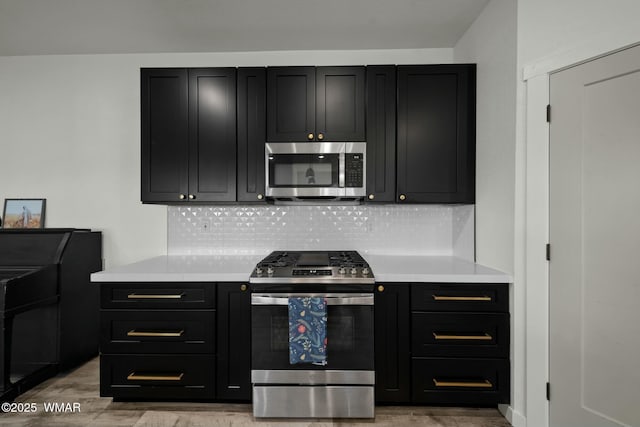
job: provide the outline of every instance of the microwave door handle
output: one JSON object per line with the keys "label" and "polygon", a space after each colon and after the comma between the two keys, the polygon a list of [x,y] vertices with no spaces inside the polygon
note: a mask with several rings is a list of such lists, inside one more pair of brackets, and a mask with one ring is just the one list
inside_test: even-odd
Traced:
{"label": "microwave door handle", "polygon": [[[374,305],[374,299],[373,294],[359,294],[351,296],[340,295],[338,296],[324,296],[327,305]],[[283,297],[284,296],[264,295],[251,295],[251,305],[288,305],[289,296]],[[291,297],[306,297],[304,296],[312,297],[324,297],[321,295],[291,295]]]}
{"label": "microwave door handle", "polygon": [[345,152],[343,151],[339,153],[339,187],[344,189],[345,185],[345,163],[346,165],[345,158]]}

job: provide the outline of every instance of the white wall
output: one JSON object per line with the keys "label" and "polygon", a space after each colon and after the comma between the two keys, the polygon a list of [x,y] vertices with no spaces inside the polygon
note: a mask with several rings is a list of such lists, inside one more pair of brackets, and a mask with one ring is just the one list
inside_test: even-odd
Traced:
{"label": "white wall", "polygon": [[[514,254],[515,188],[517,53],[516,2],[512,0],[492,0],[454,47],[454,58],[456,62],[477,62],[476,186],[476,261],[512,274],[514,270]],[[525,399],[524,318],[524,289],[516,282],[511,290],[511,359],[512,393],[510,407],[504,409],[509,420],[515,425],[524,425]]]}
{"label": "white wall", "polygon": [[453,61],[453,49],[417,49],[413,50],[391,50],[235,53],[203,54],[58,55],[46,56],[0,57],[0,201],[5,198],[47,198],[46,227],[87,227],[103,231],[106,266],[116,266],[167,253],[167,210],[165,206],[140,204],[140,138],[139,67],[154,67],[392,64],[448,63]]}
{"label": "white wall", "polygon": [[517,282],[526,287],[526,417],[528,426],[548,426],[548,403],[545,397],[545,384],[548,379],[548,265],[543,256],[543,247],[548,238],[548,126],[544,118],[544,110],[549,100],[548,73],[633,44],[640,42],[640,27],[637,22],[640,15],[640,2],[636,0],[617,0],[613,2],[604,2],[597,0],[518,0],[518,70],[523,79],[518,82],[516,178],[519,193],[516,206],[516,266],[514,274]]}

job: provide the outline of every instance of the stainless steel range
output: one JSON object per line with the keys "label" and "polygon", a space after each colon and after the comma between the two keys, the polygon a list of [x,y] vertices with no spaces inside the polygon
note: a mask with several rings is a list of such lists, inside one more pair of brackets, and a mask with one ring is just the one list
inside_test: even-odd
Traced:
{"label": "stainless steel range", "polygon": [[[275,417],[374,418],[374,345],[373,290],[375,279],[368,263],[356,251],[279,251],[271,253],[258,264],[250,276],[252,311],[252,361],[253,411],[255,417]],[[310,325],[305,319],[298,319],[300,313],[308,316],[310,312],[320,316],[319,325]],[[301,331],[308,334],[312,326],[318,326],[321,336],[312,335],[310,340],[305,343],[306,337],[296,335]],[[308,310],[295,311],[296,304],[314,302],[319,306]],[[318,307],[325,309],[319,315]]]}

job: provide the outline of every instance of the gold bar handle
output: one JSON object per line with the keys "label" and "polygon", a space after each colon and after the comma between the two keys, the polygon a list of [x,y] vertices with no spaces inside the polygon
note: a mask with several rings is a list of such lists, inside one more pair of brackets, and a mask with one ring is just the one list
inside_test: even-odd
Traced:
{"label": "gold bar handle", "polygon": [[493,338],[490,334],[486,333],[482,335],[461,335],[443,334],[439,334],[433,331],[434,340],[472,340],[489,341],[493,339]]}
{"label": "gold bar handle", "polygon": [[179,299],[183,298],[185,294],[184,293],[178,294],[142,294],[132,293],[127,295],[128,299]]}
{"label": "gold bar handle", "polygon": [[438,301],[492,301],[492,297],[484,295],[485,296],[450,296],[432,295],[433,300]]}
{"label": "gold bar handle", "polygon": [[180,381],[183,377],[185,373],[180,373],[176,375],[151,375],[137,374],[134,372],[128,375],[127,380],[136,381],[134,380],[143,381]]}
{"label": "gold bar handle", "polygon": [[488,379],[481,382],[475,382],[453,381],[440,381],[434,378],[433,377],[433,382],[436,387],[451,387],[474,388],[490,388],[494,386],[492,384]]}
{"label": "gold bar handle", "polygon": [[143,331],[136,331],[135,329],[127,332],[127,336],[134,337],[180,337],[184,334],[184,330],[173,332],[165,332]]}

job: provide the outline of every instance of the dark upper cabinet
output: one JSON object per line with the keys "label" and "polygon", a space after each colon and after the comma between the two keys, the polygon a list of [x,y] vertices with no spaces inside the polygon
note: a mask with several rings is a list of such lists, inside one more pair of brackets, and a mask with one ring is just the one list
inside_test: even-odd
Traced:
{"label": "dark upper cabinet", "polygon": [[475,64],[451,65],[398,66],[397,147],[397,164],[396,201],[403,203],[474,203],[475,197]]}
{"label": "dark upper cabinet", "polygon": [[365,141],[365,67],[360,66],[352,67],[271,67],[267,69],[267,140],[272,142],[313,141]]}
{"label": "dark upper cabinet", "polygon": [[189,158],[189,199],[211,202],[236,200],[236,68],[212,68],[210,69],[189,69],[189,125],[190,131]]}
{"label": "dark upper cabinet", "polygon": [[143,202],[158,202],[175,203],[187,201],[212,202],[236,201],[236,68],[211,68],[207,69],[143,69],[141,73],[142,157],[141,198]]}
{"label": "dark upper cabinet", "polygon": [[411,390],[411,375],[410,370],[411,360],[410,347],[411,343],[410,312],[410,291],[409,284],[390,283],[392,284],[378,285],[374,298],[375,310],[374,318],[375,328],[375,368],[376,376],[375,383],[376,389],[375,394],[377,403],[410,402]]}
{"label": "dark upper cabinet", "polygon": [[250,292],[246,284],[234,283],[218,283],[217,288],[218,295],[217,347],[218,351],[217,364],[217,398],[227,400],[251,401],[251,381],[250,377],[251,365],[251,324],[249,315],[251,308]]}
{"label": "dark upper cabinet", "polygon": [[163,202],[173,200],[178,201],[179,195],[188,195],[188,167],[189,159],[188,144],[189,132],[188,109],[188,78],[186,69],[142,69],[141,74],[141,154],[142,158],[141,171],[141,198],[143,202]]}
{"label": "dark upper cabinet", "polygon": [[238,68],[237,73],[237,164],[237,200],[241,202],[265,202],[264,194],[265,188],[265,147],[266,125],[266,68]]}
{"label": "dark upper cabinet", "polygon": [[396,66],[389,66],[368,66],[366,70],[367,114],[366,132],[367,138],[367,170],[366,185],[367,191],[366,202],[393,202],[395,198],[396,176]]}

